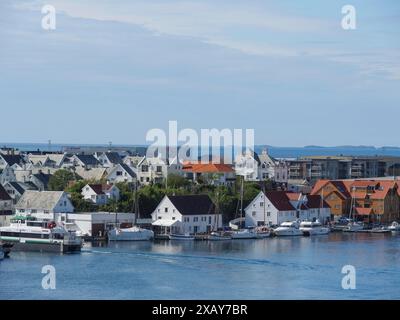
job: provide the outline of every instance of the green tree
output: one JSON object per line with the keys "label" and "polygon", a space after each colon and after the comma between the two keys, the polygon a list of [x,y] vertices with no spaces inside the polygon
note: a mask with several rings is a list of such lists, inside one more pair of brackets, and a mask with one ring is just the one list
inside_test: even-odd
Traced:
{"label": "green tree", "polygon": [[179,188],[185,188],[189,186],[190,184],[190,182],[185,178],[179,175],[175,174],[169,174],[167,184],[168,184],[168,188],[178,189]]}
{"label": "green tree", "polygon": [[76,175],[72,172],[64,169],[61,169],[57,171],[50,177],[48,186],[49,190],[54,191],[63,191],[69,186],[70,182],[77,180],[77,179]]}

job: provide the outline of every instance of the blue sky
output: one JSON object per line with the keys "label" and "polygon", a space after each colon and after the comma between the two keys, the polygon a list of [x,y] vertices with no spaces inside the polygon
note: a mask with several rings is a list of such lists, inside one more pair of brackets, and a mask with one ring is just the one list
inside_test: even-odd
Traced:
{"label": "blue sky", "polygon": [[[255,129],[255,143],[282,146],[325,145],[399,145],[400,87],[400,2],[396,0],[302,1],[256,1],[246,0],[230,1],[134,0],[130,1],[80,0],[15,1],[1,0],[0,5],[0,108],[2,121],[0,142],[46,142],[49,138],[55,143],[92,143],[143,144],[148,130],[154,128],[167,128],[169,120],[177,120],[180,128],[250,128]],[[41,6],[51,4],[57,9],[57,30],[47,32],[41,28]],[[357,10],[357,30],[344,31],[341,27],[341,7],[351,3]]]}

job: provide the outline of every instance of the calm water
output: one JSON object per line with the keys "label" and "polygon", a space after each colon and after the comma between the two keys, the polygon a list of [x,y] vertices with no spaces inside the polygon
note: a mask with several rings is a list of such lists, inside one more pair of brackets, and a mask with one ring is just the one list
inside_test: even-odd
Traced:
{"label": "calm water", "polygon": [[[400,299],[400,235],[332,234],[328,236],[309,238],[279,238],[253,241],[247,240],[228,242],[188,242],[120,243],[102,247],[86,246],[81,254],[66,255],[12,252],[12,258],[0,262],[0,299]],[[41,267],[49,264],[55,266],[57,273],[57,290],[47,291],[41,288]],[[353,291],[346,291],[341,288],[342,267],[349,264],[357,267],[357,289]]]}

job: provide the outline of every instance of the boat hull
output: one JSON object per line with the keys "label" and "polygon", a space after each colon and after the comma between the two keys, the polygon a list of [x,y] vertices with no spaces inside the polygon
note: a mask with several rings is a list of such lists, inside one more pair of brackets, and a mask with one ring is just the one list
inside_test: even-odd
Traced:
{"label": "boat hull", "polygon": [[196,238],[192,236],[180,235],[170,235],[169,238],[170,240],[187,241],[194,241],[195,239]]}
{"label": "boat hull", "polygon": [[110,231],[108,235],[108,239],[111,241],[149,241],[153,239],[154,239],[154,232],[150,230],[144,229],[136,229],[131,231],[129,230],[114,230]]}
{"label": "boat hull", "polygon": [[278,229],[274,231],[274,234],[279,237],[288,237],[299,236],[303,236],[303,232],[298,229],[296,230],[288,230],[282,229],[278,230]]}
{"label": "boat hull", "polygon": [[80,244],[74,244],[52,243],[45,243],[17,242],[13,242],[12,250],[15,251],[38,252],[48,252],[63,253],[67,253],[80,252],[82,245]]}

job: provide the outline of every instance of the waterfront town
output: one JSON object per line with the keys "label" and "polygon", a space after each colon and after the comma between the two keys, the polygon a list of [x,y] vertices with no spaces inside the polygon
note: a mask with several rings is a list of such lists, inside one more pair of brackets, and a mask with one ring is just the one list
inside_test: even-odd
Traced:
{"label": "waterfront town", "polygon": [[[21,226],[25,226],[26,238],[23,242],[23,248],[29,247],[29,239],[36,244],[42,240],[62,239],[66,233],[69,240],[64,243],[64,248],[77,248],[72,235],[87,240],[149,240],[154,238],[170,240],[216,240],[264,238],[274,236],[327,234],[332,231],[365,232],[389,232],[399,229],[400,207],[400,158],[390,157],[309,156],[296,159],[276,159],[270,156],[266,148],[259,154],[249,149],[237,155],[233,164],[225,164],[214,159],[210,161],[194,160],[181,163],[176,157],[165,161],[158,157],[147,157],[145,148],[115,148],[111,147],[71,148],[58,152],[24,151],[3,147],[0,152],[0,237],[3,242],[21,242]],[[35,228],[50,230],[48,234],[35,234]],[[60,228],[65,230],[56,235]]]}

